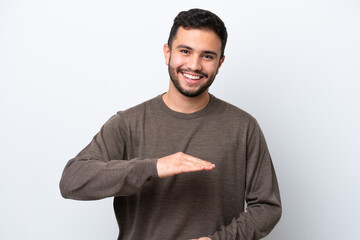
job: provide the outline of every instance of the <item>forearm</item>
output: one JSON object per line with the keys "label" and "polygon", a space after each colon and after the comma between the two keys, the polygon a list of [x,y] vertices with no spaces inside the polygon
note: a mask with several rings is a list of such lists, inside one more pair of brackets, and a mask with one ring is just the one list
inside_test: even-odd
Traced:
{"label": "forearm", "polygon": [[60,182],[60,189],[63,197],[68,198],[82,200],[92,200],[115,196],[130,195],[138,191],[147,180],[152,177],[158,177],[156,166],[157,158],[137,159],[127,160],[125,155],[128,136],[126,125],[119,113],[108,120],[87,146],[74,158],[69,161],[65,167]]}
{"label": "forearm", "polygon": [[247,207],[246,212],[241,212],[238,218],[234,218],[229,225],[221,227],[221,229],[210,237],[214,240],[231,239],[251,240],[256,239],[261,239],[270,233],[270,232],[278,222],[281,216],[281,206],[280,193],[275,171],[272,162],[271,157],[266,145],[265,139],[258,125],[254,125],[254,129],[249,136],[249,140],[247,146],[246,188],[245,196],[246,196]]}
{"label": "forearm", "polygon": [[60,188],[62,196],[66,198],[81,200],[93,200],[116,196],[123,196],[130,195],[138,191],[147,180],[152,177],[157,177],[156,163],[157,159],[144,159],[122,160],[114,160],[106,162],[95,160],[89,160],[74,158],[68,162],[63,172],[60,182]]}
{"label": "forearm", "polygon": [[242,212],[237,219],[234,218],[230,224],[226,226],[222,226],[220,230],[209,236],[208,237],[213,240],[235,240],[239,239],[244,240],[253,240],[260,239],[268,235],[280,219],[281,215],[281,207],[280,203],[275,205],[262,205],[253,206],[255,207],[247,212]]}

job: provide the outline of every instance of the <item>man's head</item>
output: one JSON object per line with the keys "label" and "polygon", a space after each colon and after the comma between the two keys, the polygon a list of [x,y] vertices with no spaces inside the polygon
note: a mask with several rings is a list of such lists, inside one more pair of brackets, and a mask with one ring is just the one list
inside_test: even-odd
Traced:
{"label": "man's head", "polygon": [[227,38],[227,33],[223,22],[214,14],[208,11],[199,9],[190,9],[192,10],[180,12],[174,21],[174,24],[171,30],[168,43],[164,45],[164,52],[168,68],[171,81],[170,88],[175,90],[185,96],[190,97],[196,97],[203,94],[206,94],[224,60],[224,50]]}
{"label": "man's head", "polygon": [[227,40],[227,31],[225,26],[222,20],[218,16],[211,12],[206,10],[198,9],[189,9],[191,10],[181,12],[177,15],[175,19],[172,27],[170,33],[168,41],[168,45],[171,50],[173,41],[177,34],[179,28],[181,27],[187,30],[190,29],[196,29],[212,31],[217,34],[221,41],[221,54],[220,58],[224,57],[224,52]]}

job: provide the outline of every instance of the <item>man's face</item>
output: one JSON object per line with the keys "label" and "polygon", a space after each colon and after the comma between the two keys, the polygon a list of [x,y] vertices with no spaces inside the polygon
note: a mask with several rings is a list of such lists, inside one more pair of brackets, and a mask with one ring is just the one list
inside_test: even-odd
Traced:
{"label": "man's face", "polygon": [[221,41],[215,32],[206,30],[192,29],[187,30],[181,27],[180,27],[173,41],[171,50],[166,43],[164,47],[164,52],[166,59],[166,63],[168,66],[169,74],[173,85],[182,95],[189,97],[195,97],[207,91],[214,80],[219,69],[224,60],[224,57],[220,59],[221,51]]}

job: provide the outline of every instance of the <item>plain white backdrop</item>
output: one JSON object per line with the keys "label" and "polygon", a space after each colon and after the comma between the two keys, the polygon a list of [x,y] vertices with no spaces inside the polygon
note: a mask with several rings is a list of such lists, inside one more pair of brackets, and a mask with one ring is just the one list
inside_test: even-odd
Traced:
{"label": "plain white backdrop", "polygon": [[169,80],[162,50],[174,18],[179,11],[195,7],[208,9],[219,15],[225,22],[229,35],[225,61],[210,91],[215,95],[247,111],[257,118],[266,137],[278,176],[283,204],[283,215],[279,224],[266,239],[278,240],[331,239],[357,239],[360,235],[360,176],[359,172],[360,122],[360,30],[360,2],[356,0],[267,0],[213,1],[209,0],[159,1],[27,0],[0,0],[0,225],[0,239],[116,239],[118,230],[110,199],[95,201],[76,201],[62,199],[58,185],[65,163],[87,145],[105,121],[117,111],[126,109],[166,91]]}

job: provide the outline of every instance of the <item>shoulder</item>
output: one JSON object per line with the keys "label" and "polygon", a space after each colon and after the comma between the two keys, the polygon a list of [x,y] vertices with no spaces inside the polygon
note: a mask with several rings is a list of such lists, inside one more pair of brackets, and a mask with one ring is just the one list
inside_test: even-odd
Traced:
{"label": "shoulder", "polygon": [[161,99],[161,95],[159,95],[155,97],[139,104],[130,108],[125,110],[119,111],[117,113],[118,118],[129,119],[142,117],[147,111],[155,110],[154,109],[158,108],[160,99]]}
{"label": "shoulder", "polygon": [[160,109],[159,105],[161,105],[159,103],[161,99],[161,95],[159,95],[155,97],[137,105],[127,109],[119,111],[107,121],[106,125],[110,124],[111,125],[116,125],[122,127],[124,127],[130,124],[135,123],[135,124],[145,120],[147,114],[148,116],[149,112],[153,113],[153,112],[157,113]]}
{"label": "shoulder", "polygon": [[151,109],[155,109],[158,104],[159,98],[162,96],[158,96],[137,105],[125,110],[121,110],[109,118],[103,126],[104,131],[110,131],[108,132],[115,131],[126,132],[129,125],[131,125],[139,123],[139,121],[144,121],[146,112],[151,111]]}
{"label": "shoulder", "polygon": [[227,119],[232,120],[251,123],[249,122],[256,122],[256,120],[252,115],[240,108],[236,106],[221,99],[217,98],[213,96],[215,103],[215,111],[216,113],[224,115]]}
{"label": "shoulder", "polygon": [[221,112],[221,118],[225,125],[229,126],[234,132],[238,132],[245,133],[242,135],[250,138],[254,135],[261,135],[262,133],[261,129],[256,119],[252,115],[238,107],[225,101],[216,98],[216,104],[217,112]]}

